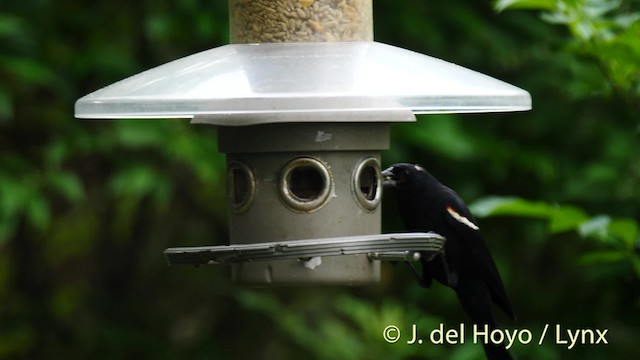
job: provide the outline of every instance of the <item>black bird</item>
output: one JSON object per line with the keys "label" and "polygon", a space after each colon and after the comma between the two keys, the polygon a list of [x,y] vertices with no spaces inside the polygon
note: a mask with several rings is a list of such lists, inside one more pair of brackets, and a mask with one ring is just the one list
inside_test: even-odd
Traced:
{"label": "black bird", "polygon": [[[496,305],[515,321],[515,316],[507,296],[499,273],[477,224],[463,200],[451,189],[442,184],[419,165],[400,163],[392,166],[382,172],[384,186],[395,189],[400,215],[408,231],[415,232],[432,231],[446,237],[444,253],[437,256],[430,261],[422,260],[422,275],[408,262],[421,287],[430,288],[433,279],[453,289],[456,293],[463,309],[473,322],[481,326],[487,324],[491,330],[497,326],[492,309],[492,303]],[[483,346],[488,359],[512,359],[503,344],[495,345],[489,344]]]}

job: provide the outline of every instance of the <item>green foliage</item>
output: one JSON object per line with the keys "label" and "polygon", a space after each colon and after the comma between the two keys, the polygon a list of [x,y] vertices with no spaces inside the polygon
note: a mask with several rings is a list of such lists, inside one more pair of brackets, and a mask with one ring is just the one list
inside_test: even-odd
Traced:
{"label": "green foliage", "polygon": [[552,10],[556,4],[556,0],[496,0],[495,3],[495,9],[498,11],[502,11],[508,9],[539,9]]}
{"label": "green foliage", "polygon": [[501,215],[506,215],[528,217],[543,219],[549,221],[549,233],[556,233],[576,229],[588,219],[587,214],[582,210],[578,208],[569,206],[561,206],[549,204],[542,202],[533,202],[518,198],[504,197],[492,197],[479,200],[470,205],[470,208],[475,215],[482,217]]}
{"label": "green foliage", "polygon": [[[516,1],[496,1],[496,8],[500,10],[521,8],[541,10],[545,11],[542,17],[546,22],[565,26],[570,32],[575,42],[567,47],[568,51],[583,55],[596,65],[616,95],[626,102],[631,113],[640,109],[640,41],[640,11],[632,11],[632,2],[624,2],[620,0],[565,0],[536,2],[514,0]],[[613,218],[608,215],[588,217],[585,211],[575,207],[560,206],[511,198],[499,198],[493,197],[476,202],[473,207],[479,216],[501,215],[528,216],[543,218],[549,221],[549,229],[551,233],[570,230],[574,230],[584,238],[596,239],[604,248],[592,251],[581,257],[582,264],[626,262],[632,265],[638,277],[637,266],[639,259],[636,248],[640,241],[637,220],[630,218]],[[594,177],[614,179],[617,175],[610,166],[603,164],[593,168]],[[623,152],[623,156],[637,159],[637,152],[633,155],[633,150]],[[601,174],[595,176],[595,171]]]}
{"label": "green foliage", "polygon": [[515,216],[541,219],[548,222],[548,233],[553,234],[568,231],[574,231],[585,239],[595,240],[599,245],[597,249],[586,252],[577,260],[584,265],[592,265],[598,263],[622,263],[630,265],[629,270],[636,270],[636,274],[640,279],[640,272],[633,268],[640,258],[636,252],[636,244],[640,244],[640,236],[638,223],[634,219],[628,218],[612,218],[607,215],[600,215],[589,217],[585,211],[573,206],[563,206],[536,201],[530,201],[519,198],[507,197],[488,197],[476,201],[469,206],[471,210],[477,217],[504,216]]}
{"label": "green foliage", "polygon": [[[304,291],[303,301],[298,300],[293,303],[281,300],[271,294],[247,290],[238,292],[237,298],[241,305],[248,311],[265,315],[275,324],[278,330],[290,335],[292,343],[306,350],[309,358],[320,359],[378,359],[382,353],[388,359],[404,359],[424,355],[424,349],[420,346],[408,346],[404,345],[411,337],[413,324],[425,332],[438,328],[443,320],[413,308],[408,308],[395,300],[377,301],[366,300],[333,290],[326,291]],[[398,343],[391,344],[383,341],[383,331],[387,326],[395,324],[399,327],[402,340]],[[455,359],[476,358],[482,353],[481,349],[470,346],[463,346],[450,358]],[[433,348],[429,353],[434,358],[446,356],[446,349],[442,346]]]}
{"label": "green foliage", "polygon": [[573,51],[592,58],[609,82],[615,92],[629,101],[640,95],[640,46],[637,40],[640,36],[640,11],[628,11],[633,5],[634,1],[610,0],[553,0],[547,1],[509,0],[507,1],[496,1],[496,8],[501,11],[507,9],[532,9],[545,11],[541,17],[547,22],[564,26],[569,30],[577,44],[571,47]]}

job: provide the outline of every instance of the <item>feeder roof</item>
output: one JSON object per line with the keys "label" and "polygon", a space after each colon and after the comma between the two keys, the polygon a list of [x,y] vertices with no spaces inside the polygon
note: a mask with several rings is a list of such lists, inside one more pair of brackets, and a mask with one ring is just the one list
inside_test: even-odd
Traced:
{"label": "feeder roof", "polygon": [[135,75],[80,98],[75,105],[75,117],[87,119],[152,118],[195,118],[196,122],[204,122],[221,125],[249,125],[257,123],[323,120],[340,121],[394,120],[378,118],[371,115],[382,112],[448,113],[520,111],[532,108],[529,92],[485,75],[439,59],[396,47],[376,42],[330,42],[326,43],[289,43],[235,44],[222,46],[179,59]]}

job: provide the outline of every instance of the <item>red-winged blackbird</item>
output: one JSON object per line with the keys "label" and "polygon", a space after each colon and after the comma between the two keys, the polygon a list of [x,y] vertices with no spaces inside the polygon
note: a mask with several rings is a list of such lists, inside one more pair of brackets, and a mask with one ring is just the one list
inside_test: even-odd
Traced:
{"label": "red-winged blackbird", "polygon": [[[426,288],[430,287],[433,279],[451,288],[455,291],[464,310],[474,323],[481,325],[487,324],[492,330],[496,325],[492,310],[492,302],[501,309],[513,320],[515,317],[496,266],[474,218],[461,198],[452,190],[441,183],[419,165],[401,163],[392,166],[382,172],[384,186],[395,189],[400,215],[408,231],[417,232],[432,231],[446,237],[444,252],[430,261],[422,260],[422,273],[421,277],[409,262],[420,285]],[[512,359],[504,345],[493,345],[490,343],[483,346],[488,359]]]}

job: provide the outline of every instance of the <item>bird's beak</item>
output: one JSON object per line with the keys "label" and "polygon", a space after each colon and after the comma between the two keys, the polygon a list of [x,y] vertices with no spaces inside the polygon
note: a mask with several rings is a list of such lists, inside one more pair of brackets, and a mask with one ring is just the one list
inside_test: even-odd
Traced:
{"label": "bird's beak", "polygon": [[393,173],[392,168],[389,168],[381,172],[382,177],[383,181],[383,186],[385,187],[396,188],[398,184],[395,178],[395,174]]}

